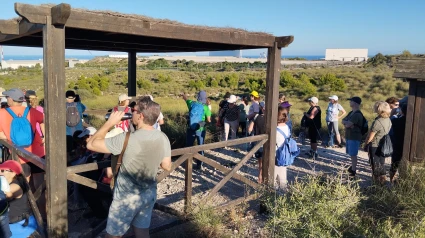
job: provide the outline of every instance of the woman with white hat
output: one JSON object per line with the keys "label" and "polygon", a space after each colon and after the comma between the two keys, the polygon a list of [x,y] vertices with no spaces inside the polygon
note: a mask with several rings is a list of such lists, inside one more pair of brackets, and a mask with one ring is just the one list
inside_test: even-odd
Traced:
{"label": "woman with white hat", "polygon": [[310,139],[310,143],[311,149],[309,153],[309,156],[314,159],[318,159],[317,146],[317,138],[319,135],[319,131],[321,127],[321,110],[318,104],[319,101],[317,97],[312,97],[308,99],[310,107],[310,108],[304,115],[307,119],[308,130],[308,134]]}
{"label": "woman with white hat", "polygon": [[234,95],[230,95],[229,99],[227,99],[227,104],[225,104],[223,108],[221,117],[224,118],[224,140],[227,141],[229,136],[229,131],[230,131],[232,139],[236,139],[236,135],[239,125],[239,120],[240,108],[235,104],[237,100],[236,96]]}
{"label": "woman with white hat", "polygon": [[[338,127],[338,123],[339,119],[344,117],[343,116],[347,113],[346,112],[342,106],[338,103],[338,96],[334,95],[330,97],[329,98],[329,103],[326,112],[326,121],[328,129],[329,139],[327,146],[334,147],[334,137],[336,134],[337,146],[341,148],[342,148],[341,142],[341,138]],[[342,112],[341,116],[340,112]]]}

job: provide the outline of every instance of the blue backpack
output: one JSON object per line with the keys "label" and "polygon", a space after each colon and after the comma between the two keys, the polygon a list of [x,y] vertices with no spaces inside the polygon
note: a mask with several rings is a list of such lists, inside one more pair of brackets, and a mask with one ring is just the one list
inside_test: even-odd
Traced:
{"label": "blue backpack", "polygon": [[278,128],[277,129],[277,130],[285,139],[284,143],[276,150],[275,166],[288,166],[293,164],[295,158],[300,154],[300,150],[295,140],[290,137],[292,136],[286,136],[284,132]]}
{"label": "blue backpack", "polygon": [[9,108],[5,108],[8,112],[13,118],[11,123],[10,132],[11,141],[17,146],[22,147],[27,147],[31,145],[33,141],[34,137],[34,133],[32,129],[31,125],[27,117],[30,107],[26,107],[24,114],[20,117],[19,117]]}
{"label": "blue backpack", "polygon": [[195,130],[196,130],[200,129],[201,125],[199,124],[202,122],[202,118],[204,113],[204,105],[201,103],[197,102],[193,102],[191,105],[191,107],[189,113],[189,125],[190,129]]}

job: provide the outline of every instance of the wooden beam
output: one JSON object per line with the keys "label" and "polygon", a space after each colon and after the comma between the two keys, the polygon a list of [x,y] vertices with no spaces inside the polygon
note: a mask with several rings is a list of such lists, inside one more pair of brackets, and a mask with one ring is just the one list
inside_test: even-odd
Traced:
{"label": "wooden beam", "polygon": [[78,184],[79,184],[95,189],[99,190],[103,192],[110,193],[112,192],[110,186],[107,185],[85,177],[77,174],[68,174],[67,177],[67,179]]}
{"label": "wooden beam", "polygon": [[92,163],[83,164],[72,166],[67,167],[67,172],[68,174],[75,173],[80,173],[90,171],[92,171],[104,168],[111,167],[111,161],[109,160],[105,161],[101,161]]}
{"label": "wooden beam", "polygon": [[268,49],[267,73],[266,90],[266,111],[265,115],[266,125],[266,132],[269,136],[269,139],[267,143],[265,143],[263,153],[263,169],[262,174],[264,183],[270,186],[274,186],[274,178],[273,180],[274,172],[275,161],[276,139],[277,117],[278,98],[279,90],[280,73],[281,63],[281,49],[276,41],[273,47]]}
{"label": "wooden beam", "polygon": [[48,237],[66,237],[68,232],[67,193],[66,186],[67,188],[67,170],[66,165],[67,163],[65,123],[66,125],[65,110],[65,32],[64,27],[56,27],[51,24],[51,17],[44,17],[45,25],[43,29],[43,49],[44,55],[43,59],[44,83],[45,112],[46,134],[46,177],[47,199],[47,211]]}
{"label": "wooden beam", "polygon": [[255,145],[248,154],[246,154],[242,160],[233,168],[231,172],[226,175],[219,183],[215,185],[215,187],[211,190],[203,201],[203,205],[204,204],[208,201],[225,185],[233,176],[254,154],[263,144],[267,142],[266,138]]}
{"label": "wooden beam", "polygon": [[19,25],[18,21],[8,20],[0,20],[0,33],[4,34],[17,35],[19,34]]}
{"label": "wooden beam", "polygon": [[251,194],[251,195],[244,197],[243,197],[226,202],[217,206],[218,209],[228,209],[234,206],[238,205],[243,202],[247,202],[258,198],[260,196],[257,194]]}
{"label": "wooden beam", "polygon": [[209,144],[205,144],[196,146],[189,147],[177,149],[172,150],[172,156],[175,156],[185,154],[195,154],[201,151],[214,149],[226,147],[243,144],[250,142],[254,142],[263,140],[268,138],[268,134],[262,134],[264,135],[260,135],[243,138],[238,139],[219,142]]}
{"label": "wooden beam", "polygon": [[[34,23],[45,24],[46,22],[46,16],[50,16],[51,12],[51,8],[47,6],[39,6],[27,4],[17,3],[16,2],[14,6],[15,8],[15,12],[20,16],[28,20],[29,22]],[[49,24],[51,23],[50,21]]]}
{"label": "wooden beam", "polygon": [[190,157],[194,155],[191,154],[185,154],[181,156],[172,164],[172,167],[170,171],[165,171],[165,170],[160,174],[157,177],[157,183],[159,183],[169,175],[179,166],[184,162]]}
{"label": "wooden beam", "polygon": [[71,13],[71,7],[69,4],[63,3],[62,3],[51,8],[52,25],[58,26],[62,26],[65,25]]}
{"label": "wooden beam", "polygon": [[192,206],[192,182],[193,162],[193,157],[188,157],[190,158],[186,161],[185,178],[185,194],[184,199],[185,201],[184,206],[184,210],[186,214],[189,214],[191,212]]}
{"label": "wooden beam", "polygon": [[281,37],[276,37],[276,41],[279,48],[284,48],[290,45],[294,40],[294,36],[285,36]]}
{"label": "wooden beam", "polygon": [[[193,157],[207,164],[220,171],[224,174],[227,174],[233,170],[228,168],[227,168],[224,166],[215,161],[208,158],[199,154],[194,154]],[[259,188],[261,185],[239,174],[235,173],[233,177],[233,178],[254,188]]]}
{"label": "wooden beam", "polygon": [[44,170],[45,170],[45,160],[29,152],[22,148],[16,147],[14,145],[11,141],[7,140],[0,140],[0,144],[2,144],[10,150],[11,152],[16,154],[16,155],[26,159],[38,167]]}
{"label": "wooden beam", "polygon": [[[67,27],[100,31],[114,33],[149,36],[153,37],[173,39],[178,39],[192,41],[209,42],[234,45],[239,45],[254,46],[260,48],[272,47],[275,41],[275,37],[271,35],[259,33],[247,32],[235,29],[231,30],[216,28],[201,27],[181,24],[177,24],[158,22],[149,22],[145,20],[132,17],[118,16],[110,14],[103,14],[96,12],[73,9],[67,22],[66,23]],[[15,8],[16,13],[34,23],[43,23],[43,17],[50,15],[51,8],[47,6],[38,6],[16,3]]]}
{"label": "wooden beam", "polygon": [[393,77],[397,78],[401,78],[419,80],[425,80],[425,58],[414,58],[410,59],[399,59],[395,65],[395,69],[396,69],[393,75]]}
{"label": "wooden beam", "polygon": [[135,51],[133,51],[128,53],[128,95],[134,97],[138,94],[136,94],[137,84],[137,56]]}

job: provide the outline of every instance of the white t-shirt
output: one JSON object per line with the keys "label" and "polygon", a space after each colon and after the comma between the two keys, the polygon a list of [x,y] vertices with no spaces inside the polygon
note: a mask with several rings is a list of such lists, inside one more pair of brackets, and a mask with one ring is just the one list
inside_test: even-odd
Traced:
{"label": "white t-shirt", "polygon": [[[278,131],[276,133],[276,141],[277,147],[276,145],[276,150],[281,146],[282,146],[285,141],[285,137]],[[277,128],[284,132],[287,138],[288,137],[290,136],[290,130],[288,126],[288,125],[285,124],[284,126],[278,126]]]}

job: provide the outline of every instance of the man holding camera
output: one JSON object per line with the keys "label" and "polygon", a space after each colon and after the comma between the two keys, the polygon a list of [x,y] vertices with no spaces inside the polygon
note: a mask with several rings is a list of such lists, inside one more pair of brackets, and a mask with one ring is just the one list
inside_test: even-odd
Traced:
{"label": "man holding camera", "polygon": [[[165,170],[170,171],[172,166],[171,157],[171,148],[170,143],[166,135],[160,131],[153,128],[160,113],[160,106],[147,97],[143,97],[138,100],[133,113],[132,121],[136,128],[135,132],[129,134],[129,138],[115,186],[113,196],[113,200],[109,212],[107,226],[106,230],[109,237],[122,237],[132,225],[136,237],[149,237],[149,229],[153,207],[155,203],[157,194],[157,187],[156,176],[159,166]],[[109,129],[120,122],[125,113],[121,111],[112,112],[108,120],[89,140],[86,147],[90,150],[103,153],[111,153],[117,155],[121,153],[125,144],[126,132],[114,137],[105,139],[105,137]]]}

